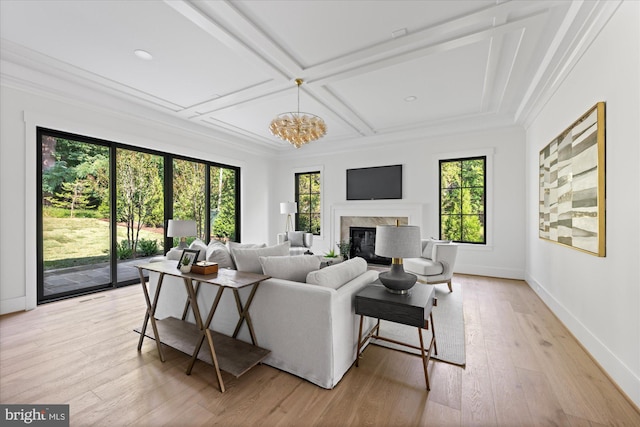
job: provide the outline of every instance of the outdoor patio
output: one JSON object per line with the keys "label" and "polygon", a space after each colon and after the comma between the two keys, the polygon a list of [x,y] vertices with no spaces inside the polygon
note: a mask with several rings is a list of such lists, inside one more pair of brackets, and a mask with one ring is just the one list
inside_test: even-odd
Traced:
{"label": "outdoor patio", "polygon": [[[90,288],[111,283],[110,268],[109,263],[96,264],[76,267],[72,267],[45,271],[44,278],[44,294],[45,296]],[[125,282],[133,280],[139,280],[139,274],[136,265],[147,262],[152,257],[122,261],[118,261],[117,268],[117,276],[118,282]]]}

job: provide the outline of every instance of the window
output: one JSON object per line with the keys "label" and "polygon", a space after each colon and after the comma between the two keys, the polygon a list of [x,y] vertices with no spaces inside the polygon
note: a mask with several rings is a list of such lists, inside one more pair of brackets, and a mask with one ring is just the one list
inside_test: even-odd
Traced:
{"label": "window", "polygon": [[321,188],[320,171],[315,172],[295,173],[295,195],[298,209],[298,213],[296,214],[295,229],[301,231],[311,232],[315,235],[320,235],[321,231]]}
{"label": "window", "polygon": [[[78,139],[70,136],[39,132],[38,139],[40,145],[39,160],[39,202],[37,207],[39,216],[38,233],[38,302],[51,300],[71,292],[86,292],[108,287],[112,280],[112,272],[109,267],[112,253],[110,226],[113,218],[110,191],[112,187],[110,150],[108,146],[91,141]],[[60,272],[69,272],[74,280],[60,281]],[[97,272],[102,274],[87,274]]]}
{"label": "window", "polygon": [[440,176],[440,238],[465,243],[486,244],[486,156],[468,158],[440,160],[439,164]]}
{"label": "window", "polygon": [[117,273],[117,282],[135,280],[135,272],[130,268],[131,259],[142,257],[149,257],[163,253],[164,219],[164,202],[165,191],[163,186],[164,166],[164,156],[135,150],[118,147],[115,149],[116,227],[111,229],[116,231],[116,253],[120,269]]}
{"label": "window", "polygon": [[207,242],[211,239],[225,240],[240,240],[239,216],[240,208],[240,172],[239,168],[174,155],[47,129],[37,128],[38,154],[38,250],[37,258],[38,304],[49,301],[141,281],[136,264],[166,251],[177,243],[166,237],[164,226],[169,218],[192,219],[197,222],[197,236],[190,236],[188,242],[198,237]]}
{"label": "window", "polygon": [[239,204],[238,195],[236,191],[239,175],[237,170],[228,168],[210,166],[210,229],[211,227],[210,239],[225,242],[229,240],[233,241],[237,241],[236,232],[237,217],[236,210]]}
{"label": "window", "polygon": [[[205,222],[206,196],[206,168],[204,163],[180,159],[173,159],[173,218],[184,220],[195,220],[196,224],[196,237],[206,242],[206,226]],[[173,244],[178,244],[176,240]],[[194,239],[188,239],[189,242]]]}

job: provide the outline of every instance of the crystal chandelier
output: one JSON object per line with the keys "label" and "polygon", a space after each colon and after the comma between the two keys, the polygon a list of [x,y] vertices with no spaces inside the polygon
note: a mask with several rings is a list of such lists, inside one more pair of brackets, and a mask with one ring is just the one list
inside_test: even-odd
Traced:
{"label": "crystal chandelier", "polygon": [[269,128],[272,134],[286,141],[299,148],[303,145],[316,140],[322,137],[326,134],[326,125],[323,119],[313,114],[299,112],[300,85],[303,83],[303,79],[295,79],[298,89],[298,112],[292,112],[282,113],[272,120]]}

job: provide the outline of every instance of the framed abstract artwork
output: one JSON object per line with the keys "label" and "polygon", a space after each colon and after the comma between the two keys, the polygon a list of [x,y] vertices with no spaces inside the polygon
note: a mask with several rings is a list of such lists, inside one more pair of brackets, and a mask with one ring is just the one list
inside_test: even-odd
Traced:
{"label": "framed abstract artwork", "polygon": [[605,257],[605,102],[599,102],[540,151],[539,160],[539,237],[563,245],[600,257]]}

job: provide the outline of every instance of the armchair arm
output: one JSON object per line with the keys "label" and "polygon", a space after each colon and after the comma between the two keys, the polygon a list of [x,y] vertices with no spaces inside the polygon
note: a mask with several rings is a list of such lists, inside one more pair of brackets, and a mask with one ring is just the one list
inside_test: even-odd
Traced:
{"label": "armchair arm", "polygon": [[427,245],[431,240],[432,239],[421,239],[421,249],[423,253]]}
{"label": "armchair arm", "polygon": [[432,254],[433,258],[432,257],[433,261],[440,262],[443,266],[443,270],[444,270],[442,274],[446,277],[450,277],[453,273],[453,269],[457,255],[458,245],[450,243],[435,243]]}
{"label": "armchair arm", "polygon": [[313,234],[309,232],[305,233],[304,233],[303,239],[304,245],[306,248],[311,248],[313,243]]}

